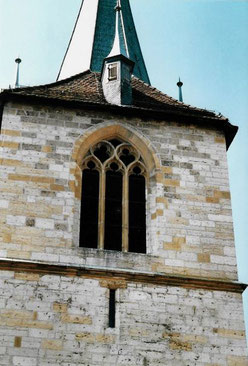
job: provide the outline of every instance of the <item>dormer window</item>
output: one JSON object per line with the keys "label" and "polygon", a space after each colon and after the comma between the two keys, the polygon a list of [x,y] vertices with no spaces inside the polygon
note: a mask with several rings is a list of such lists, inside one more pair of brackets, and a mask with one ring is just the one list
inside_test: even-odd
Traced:
{"label": "dormer window", "polygon": [[113,63],[109,65],[108,66],[108,80],[110,81],[117,80],[118,71],[118,67],[117,63]]}

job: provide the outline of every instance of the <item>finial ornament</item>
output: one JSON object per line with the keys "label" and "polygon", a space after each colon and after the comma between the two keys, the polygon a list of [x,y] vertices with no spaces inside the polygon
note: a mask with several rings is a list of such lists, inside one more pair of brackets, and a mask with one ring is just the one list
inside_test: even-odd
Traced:
{"label": "finial ornament", "polygon": [[184,83],[180,80],[180,76],[179,78],[179,82],[178,80],[177,85],[179,89],[179,101],[182,102],[183,102],[182,88],[183,84]]}
{"label": "finial ornament", "polygon": [[182,87],[183,85],[183,81],[182,83],[179,76],[179,80],[177,84],[178,87]]}
{"label": "finial ornament", "polygon": [[20,87],[19,80],[19,66],[22,61],[19,57],[15,59],[15,62],[17,65],[16,79],[15,86],[16,88]]}
{"label": "finial ornament", "polygon": [[119,12],[121,11],[121,5],[120,0],[117,0],[117,3],[115,9],[118,13]]}

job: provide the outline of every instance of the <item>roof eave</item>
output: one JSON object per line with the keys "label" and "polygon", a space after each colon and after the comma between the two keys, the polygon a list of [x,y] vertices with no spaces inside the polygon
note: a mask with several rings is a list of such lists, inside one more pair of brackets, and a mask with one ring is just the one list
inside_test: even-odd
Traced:
{"label": "roof eave", "polygon": [[31,103],[36,103],[41,102],[46,104],[53,105],[78,108],[95,109],[106,111],[111,111],[112,113],[130,115],[143,118],[144,119],[151,117],[156,120],[165,120],[172,119],[176,121],[188,123],[196,123],[202,125],[209,126],[223,130],[225,134],[227,151],[239,129],[237,126],[231,124],[227,118],[221,117],[221,118],[211,113],[209,115],[205,115],[200,111],[185,110],[182,108],[179,109],[173,106],[169,105],[167,110],[161,110],[150,108],[146,108],[134,106],[118,106],[113,104],[84,101],[69,100],[35,95],[25,95],[16,93],[6,89],[0,94],[0,100],[1,104],[10,101],[23,101]]}

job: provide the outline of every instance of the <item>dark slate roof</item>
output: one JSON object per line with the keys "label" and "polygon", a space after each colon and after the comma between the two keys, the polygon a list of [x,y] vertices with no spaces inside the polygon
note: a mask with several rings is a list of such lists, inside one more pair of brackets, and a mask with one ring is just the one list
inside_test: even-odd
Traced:
{"label": "dark slate roof", "polygon": [[237,127],[230,124],[227,118],[221,115],[208,110],[194,107],[183,103],[173,98],[133,76],[132,79],[133,105],[129,106],[117,106],[109,104],[104,97],[102,87],[100,80],[100,73],[93,72],[89,70],[81,73],[70,78],[53,83],[39,86],[11,89],[4,90],[0,95],[1,100],[8,100],[12,98],[23,98],[28,101],[35,100],[39,100],[66,105],[71,104],[75,106],[82,106],[115,110],[119,113],[128,113],[150,117],[150,113],[154,119],[158,118],[163,119],[173,118],[173,120],[185,121],[210,125],[223,129],[225,131],[228,147],[231,143],[238,129]]}

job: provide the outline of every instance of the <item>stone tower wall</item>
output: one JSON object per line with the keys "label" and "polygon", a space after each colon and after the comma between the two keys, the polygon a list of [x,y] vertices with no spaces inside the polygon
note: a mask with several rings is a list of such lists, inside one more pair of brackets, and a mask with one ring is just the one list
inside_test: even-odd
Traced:
{"label": "stone tower wall", "polygon": [[[229,187],[224,136],[221,131],[173,122],[128,119],[103,113],[9,103],[4,109],[1,134],[0,229],[0,289],[0,365],[27,366],[111,366],[163,366],[247,366],[241,287],[228,281],[237,279]],[[101,136],[114,136],[116,131],[141,151],[149,172],[147,195],[147,254],[139,254],[79,248],[80,188],[81,172],[79,166],[85,150]],[[110,289],[116,289],[116,328],[108,327]],[[189,277],[195,277],[192,283]]]}
{"label": "stone tower wall", "polygon": [[224,291],[193,290],[176,287],[157,286],[127,282],[119,283],[116,293],[116,328],[108,328],[108,303],[109,291],[106,285],[108,281],[86,278],[46,275],[8,271],[1,271],[0,285],[2,290],[0,301],[0,365],[29,366],[101,366],[165,366],[247,366],[245,335],[243,317],[242,299],[240,294],[223,292]]}
{"label": "stone tower wall", "polygon": [[[148,271],[235,280],[237,276],[225,142],[222,132],[214,129],[161,121],[143,121],[139,119],[128,119],[95,112],[72,111],[61,108],[8,104],[4,110],[2,125],[1,143],[0,220],[1,257],[69,264],[108,266],[111,261],[111,267],[132,268]],[[127,130],[126,137],[135,142],[136,135],[146,145],[156,163],[148,181],[147,204],[147,255],[127,253],[104,252],[79,248],[80,186],[81,172],[76,162],[75,152],[84,142],[84,135],[88,136],[109,126],[114,129],[116,125],[124,126]]]}

